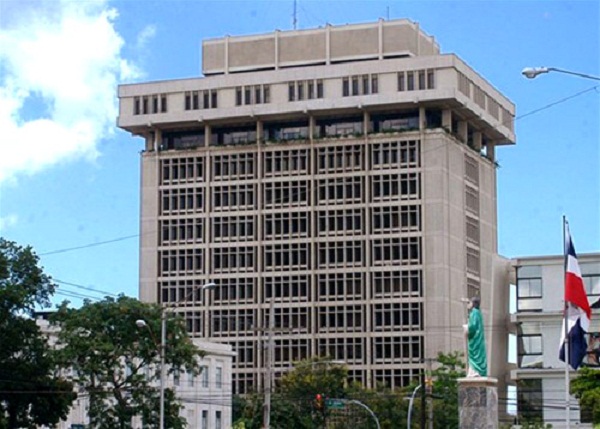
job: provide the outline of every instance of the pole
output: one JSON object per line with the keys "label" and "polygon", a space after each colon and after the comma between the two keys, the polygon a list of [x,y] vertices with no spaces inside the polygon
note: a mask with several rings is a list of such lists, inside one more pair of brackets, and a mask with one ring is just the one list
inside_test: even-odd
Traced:
{"label": "pole", "polygon": [[420,383],[423,387],[421,390],[421,412],[420,427],[421,429],[425,429],[426,421],[426,399],[425,376],[425,369],[423,369],[420,376]]}
{"label": "pole", "polygon": [[[565,400],[566,422],[566,429],[570,429],[570,380],[569,376],[570,354],[570,343],[568,333],[568,322],[569,304],[565,299],[565,303],[563,320],[565,353]],[[563,281],[566,282],[566,277],[567,263],[566,259],[567,251],[566,234],[567,222],[565,217],[563,214],[563,242],[565,259]],[[565,297],[566,299],[566,288],[565,290]]]}
{"label": "pole", "polygon": [[165,413],[165,393],[166,371],[165,359],[166,343],[166,311],[161,308],[161,333],[160,356],[160,363],[161,367],[160,372],[160,412],[159,429],[164,429]]}
{"label": "pole", "polygon": [[432,361],[431,357],[426,359],[427,367],[427,377],[426,390],[428,399],[427,404],[428,402],[428,429],[433,429],[433,391],[432,368]]}
{"label": "pole", "polygon": [[265,394],[263,408],[263,429],[270,429],[270,420],[271,400],[272,378],[273,348],[274,312],[274,300],[271,298],[268,331],[268,341],[266,353]]}
{"label": "pole", "polygon": [[407,429],[411,429],[411,419],[414,400],[414,399],[419,389],[422,388],[422,385],[418,385],[414,390],[412,394],[409,402],[409,406],[407,420]]}

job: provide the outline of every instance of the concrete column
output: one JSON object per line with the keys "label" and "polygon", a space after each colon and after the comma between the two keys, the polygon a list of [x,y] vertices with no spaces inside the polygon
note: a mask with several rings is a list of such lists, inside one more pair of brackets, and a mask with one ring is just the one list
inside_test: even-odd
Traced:
{"label": "concrete column", "polygon": [[489,377],[475,377],[471,378],[458,378],[458,384],[459,406],[459,428],[488,429],[497,429],[499,424],[498,419],[498,408],[497,379]]}
{"label": "concrete column", "polygon": [[426,115],[426,111],[425,107],[419,107],[419,130],[422,131],[426,129],[427,128]]}
{"label": "concrete column", "polygon": [[212,129],[210,125],[206,123],[205,128],[205,147],[209,147],[210,145],[211,135]]}
{"label": "concrete column", "polygon": [[365,111],[363,113],[363,132],[364,136],[367,136],[369,131],[369,124],[370,116],[369,112]]}
{"label": "concrete column", "polygon": [[486,155],[489,160],[494,161],[495,161],[495,143],[491,142],[487,142],[486,147]]}
{"label": "concrete column", "polygon": [[442,126],[448,130],[448,131],[452,132],[452,115],[451,110],[447,109],[443,109],[445,110],[442,110]]}
{"label": "concrete column", "polygon": [[466,121],[459,121],[458,124],[458,128],[457,132],[460,139],[465,144],[468,140],[468,125]]}
{"label": "concrete column", "polygon": [[482,134],[480,131],[476,131],[474,132],[473,133],[473,146],[475,150],[480,151],[481,151],[482,145]]}
{"label": "concrete column", "polygon": [[156,128],[153,129],[154,135],[154,139],[153,146],[155,151],[161,150],[160,149],[162,142],[162,133],[160,129]]}
{"label": "concrete column", "polygon": [[260,146],[260,144],[263,140],[263,123],[261,120],[257,120],[256,125],[257,142]]}

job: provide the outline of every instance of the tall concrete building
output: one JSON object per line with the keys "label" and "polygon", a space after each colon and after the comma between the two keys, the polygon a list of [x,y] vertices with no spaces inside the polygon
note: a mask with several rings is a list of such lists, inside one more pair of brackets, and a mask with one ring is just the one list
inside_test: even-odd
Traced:
{"label": "tall concrete building", "polygon": [[412,21],[398,20],[205,40],[202,45],[202,77],[119,86],[120,111],[117,125],[146,141],[141,157],[141,251],[140,296],[143,301],[170,303],[186,299],[192,289],[210,280],[220,285],[202,306],[200,298],[186,301],[181,309],[192,335],[231,344],[236,354],[233,373],[234,393],[263,389],[269,323],[272,319],[273,372],[287,371],[293,361],[318,355],[348,363],[352,378],[370,387],[382,382],[391,387],[406,386],[438,352],[464,351],[463,325],[466,309],[460,298],[481,294],[492,375],[504,379],[506,367],[509,262],[497,256],[496,148],[514,144],[514,104],[454,54],[441,54],[438,44]]}

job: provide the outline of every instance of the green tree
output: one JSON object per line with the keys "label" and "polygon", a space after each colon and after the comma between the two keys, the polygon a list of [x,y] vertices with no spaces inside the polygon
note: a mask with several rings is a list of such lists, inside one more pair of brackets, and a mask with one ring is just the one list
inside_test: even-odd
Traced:
{"label": "green tree", "polygon": [[[58,335],[59,355],[62,364],[74,368],[74,380],[90,396],[89,418],[91,426],[101,429],[130,428],[132,416],[140,416],[145,426],[158,426],[159,414],[160,347],[156,340],[160,335],[161,309],[158,305],[143,303],[133,298],[122,296],[117,299],[109,298],[94,303],[86,301],[80,309],[69,309],[67,303],[62,304],[52,321],[60,327]],[[173,315],[167,315],[167,343],[165,358],[169,374],[184,371],[198,375],[200,368],[197,359],[204,354],[189,339],[182,319]],[[172,389],[165,389],[165,427],[177,429],[185,427],[187,421],[179,416],[181,406]],[[148,329],[141,329],[136,326],[136,320],[145,320]]]}
{"label": "green tree", "polygon": [[33,318],[37,308],[50,307],[50,299],[56,287],[51,279],[38,264],[40,260],[30,247],[22,247],[13,242],[0,238],[0,345],[0,424],[0,428],[29,428],[41,425],[53,426],[66,417],[73,401],[76,397],[72,384],[55,375],[57,367],[46,338]]}
{"label": "green tree", "polygon": [[459,352],[452,352],[447,354],[439,353],[437,359],[439,366],[432,371],[434,403],[434,427],[441,427],[451,429],[459,427],[458,378],[467,376],[465,371],[466,365],[463,360],[463,354]]}
{"label": "green tree", "polygon": [[578,377],[571,381],[570,388],[571,393],[578,399],[583,412],[586,411],[589,413],[592,423],[597,425],[600,424],[600,370],[583,366],[578,372]]}

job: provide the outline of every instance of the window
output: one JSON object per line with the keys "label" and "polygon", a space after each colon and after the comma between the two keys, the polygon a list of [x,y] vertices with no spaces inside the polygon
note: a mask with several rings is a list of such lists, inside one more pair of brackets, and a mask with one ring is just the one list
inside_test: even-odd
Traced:
{"label": "window", "polygon": [[480,274],[480,252],[478,248],[467,246],[466,251],[466,266],[467,272],[473,274],[477,276]]}
{"label": "window", "polygon": [[212,167],[213,179],[216,181],[224,181],[254,178],[255,176],[255,166],[256,162],[254,153],[234,153],[234,154],[222,155],[214,155],[212,162]]}
{"label": "window", "polygon": [[406,77],[405,72],[399,72],[397,75],[397,83],[398,91],[406,91]]}
{"label": "window", "polygon": [[364,241],[355,240],[353,241],[326,241],[318,244],[318,264],[319,268],[348,267],[364,265]]}
{"label": "window", "polygon": [[211,219],[213,235],[214,241],[220,242],[229,241],[233,241],[237,242],[242,241],[253,241],[255,238],[255,216],[233,216],[229,217],[225,216],[218,216]]}
{"label": "window", "polygon": [[222,412],[218,410],[216,411],[215,412],[215,429],[222,429]]}
{"label": "window", "polygon": [[416,368],[411,368],[403,369],[395,368],[393,369],[379,369],[373,370],[373,382],[379,385],[383,385],[391,389],[405,387],[416,381],[421,370]]}
{"label": "window", "polygon": [[152,113],[158,113],[159,109],[159,100],[158,95],[153,95],[152,98]]}
{"label": "window", "polygon": [[239,246],[234,247],[217,247],[213,249],[213,267],[215,272],[220,273],[241,272],[254,271],[255,256],[256,248],[252,246],[243,247]]}
{"label": "window", "polygon": [[363,95],[374,94],[378,92],[378,79],[377,75],[357,75],[343,78],[342,83],[342,96],[354,96]]}
{"label": "window", "polygon": [[256,326],[256,313],[254,309],[224,309],[214,310],[212,318],[213,326],[213,330],[217,335],[225,337],[230,336],[240,337],[254,334],[254,326]]}
{"label": "window", "polygon": [[372,272],[372,278],[373,296],[379,298],[406,297],[418,297],[422,295],[422,274],[421,270],[412,270],[378,271]]}
{"label": "window", "polygon": [[[582,275],[583,280],[585,289],[587,294],[590,305],[600,298],[600,274],[585,274],[585,271]],[[582,268],[585,268],[585,265],[582,264]]]}
{"label": "window", "polygon": [[298,206],[306,206],[309,198],[309,182],[305,180],[300,181],[268,182],[264,183],[264,199],[263,203],[265,208],[289,207]]}
{"label": "window", "polygon": [[542,287],[541,266],[523,266],[521,267],[517,267],[517,311],[542,311]]}
{"label": "window", "polygon": [[159,231],[160,229],[159,244],[160,246],[182,243],[201,243],[203,240],[203,218],[166,218],[164,219],[159,219]]}
{"label": "window", "polygon": [[389,174],[372,176],[372,201],[397,200],[412,200],[419,199],[420,195],[420,186],[419,182],[420,175],[417,173],[404,173],[400,174]]}
{"label": "window", "polygon": [[318,308],[318,330],[328,332],[362,332],[364,329],[364,320],[365,308],[361,305],[326,305]]}
{"label": "window", "polygon": [[373,310],[373,321],[372,326],[374,331],[390,331],[394,332],[420,330],[422,329],[422,303],[416,302],[385,302],[387,303],[375,304]]}
{"label": "window", "polygon": [[407,86],[406,84],[407,91],[411,91],[415,90],[414,73],[415,72],[410,71],[406,73],[406,78]]}
{"label": "window", "polygon": [[163,250],[159,251],[160,268],[159,273],[160,276],[181,276],[187,274],[200,274],[203,268],[203,256],[202,249],[198,248],[192,249],[181,249]]}
{"label": "window", "polygon": [[295,83],[293,82],[289,82],[288,85],[288,101],[293,102],[291,101],[295,101]]}
{"label": "window", "polygon": [[221,367],[216,367],[215,370],[215,388],[218,389],[222,389],[223,387],[222,382],[223,384],[223,368]]}
{"label": "window", "polygon": [[214,290],[213,295],[214,299],[213,301],[214,305],[225,305],[231,303],[239,304],[240,303],[250,303],[254,302],[254,292],[256,288],[256,279],[251,277],[239,276],[235,276],[233,277],[219,280],[219,287]]}
{"label": "window", "polygon": [[395,336],[391,337],[373,337],[374,363],[382,364],[415,363],[421,362],[423,346],[423,336]]}
{"label": "window", "polygon": [[287,275],[283,276],[264,277],[264,289],[265,297],[269,299],[274,298],[278,302],[291,302],[308,301],[310,291],[311,277],[306,275]]}
{"label": "window", "polygon": [[264,256],[263,261],[265,271],[279,271],[283,270],[294,271],[303,270],[310,267],[310,243],[287,243],[283,244],[264,245]]}
{"label": "window", "polygon": [[421,222],[420,215],[420,205],[392,205],[394,206],[372,207],[372,220],[371,224],[373,233],[406,232],[420,231]]}
{"label": "window", "polygon": [[134,115],[140,115],[141,113],[140,101],[140,97],[134,97]]}
{"label": "window", "polygon": [[324,96],[323,80],[318,80],[317,83],[317,98],[323,98]]}
{"label": "window", "polygon": [[161,113],[166,113],[167,111],[167,98],[166,94],[161,94],[160,98],[161,102]]}
{"label": "window", "polygon": [[208,422],[208,411],[206,410],[202,410],[201,419],[201,423],[200,425],[201,429],[209,429]]}
{"label": "window", "polygon": [[426,71],[424,70],[419,70],[418,73],[418,84],[419,90],[423,90],[426,89]]}
{"label": "window", "polygon": [[[401,141],[385,142],[372,144],[372,164],[374,169],[386,169],[395,167],[406,168],[420,167],[419,144],[419,140],[410,140],[408,141]],[[385,120],[379,123],[383,130],[398,130],[402,129],[401,119],[397,120]],[[406,128],[411,127],[410,122],[406,122]]]}
{"label": "window", "polygon": [[247,183],[249,184],[240,184],[228,186],[215,186],[212,190],[213,211],[235,211],[241,209],[253,209],[255,201],[255,185]]}
{"label": "window", "polygon": [[353,202],[361,202],[363,191],[363,187],[362,183],[363,179],[360,175],[353,176],[332,178],[320,179],[317,184],[318,188],[318,196],[317,194],[318,203],[323,205],[332,204],[343,204]]}
{"label": "window", "polygon": [[242,105],[242,87],[236,87],[236,106],[238,106]]}
{"label": "window", "polygon": [[336,210],[320,211],[318,214],[318,234],[321,236],[330,236],[339,235],[343,236],[348,235],[359,235],[364,233],[364,228],[363,213],[361,209],[348,209],[346,210]]}
{"label": "window", "polygon": [[390,264],[409,265],[416,265],[421,263],[421,249],[419,237],[390,237],[392,238],[372,239],[372,261],[373,265],[386,266]]}
{"label": "window", "polygon": [[329,337],[317,339],[317,349],[319,353],[319,356],[328,356],[333,360],[342,361],[348,363],[362,363],[365,338],[347,337],[341,338]]}
{"label": "window", "polygon": [[544,402],[542,384],[542,379],[522,379],[517,381],[517,413],[521,416],[524,421],[543,421],[544,415]]}
{"label": "window", "polygon": [[310,236],[310,214],[307,212],[291,212],[287,211],[280,213],[267,213],[264,217],[264,237],[266,240],[284,238],[297,238]]}
{"label": "window", "polygon": [[161,166],[161,177],[160,184],[163,185],[193,182],[199,182],[203,181],[203,158],[199,157],[188,157],[184,158],[162,158],[160,162]]}
{"label": "window", "polygon": [[518,335],[518,357],[519,367],[542,367],[543,361],[542,363],[543,345],[542,336],[539,332],[538,334]]}
{"label": "window", "polygon": [[324,273],[318,274],[318,299],[333,301],[358,300],[363,299],[365,294],[364,287],[364,273],[348,272],[338,273],[332,272]]}
{"label": "window", "polygon": [[337,146],[322,147],[318,148],[318,172],[322,173],[339,172],[361,170],[363,165],[363,146],[359,145],[335,145]]}
{"label": "window", "polygon": [[208,388],[209,386],[209,367],[207,366],[202,366],[200,375],[201,377],[201,387],[204,388]]}
{"label": "window", "polygon": [[467,184],[465,187],[465,206],[467,211],[474,215],[479,216],[479,195],[478,190],[472,187]]}

